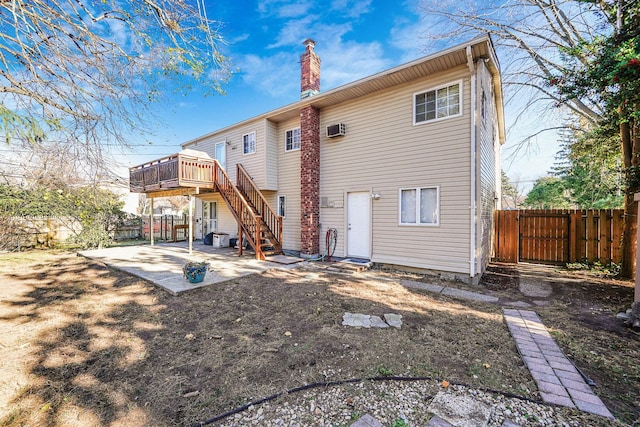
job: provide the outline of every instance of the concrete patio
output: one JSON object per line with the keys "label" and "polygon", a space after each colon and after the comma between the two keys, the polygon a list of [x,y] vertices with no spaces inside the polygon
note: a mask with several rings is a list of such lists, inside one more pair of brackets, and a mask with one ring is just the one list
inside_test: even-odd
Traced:
{"label": "concrete patio", "polygon": [[[239,257],[235,248],[215,248],[196,241],[193,245],[193,253],[189,255],[187,242],[165,243],[153,245],[142,245],[115,247],[103,249],[82,251],[77,254],[85,257],[102,262],[112,268],[120,270],[136,276],[153,283],[174,295],[197,288],[207,286],[275,268],[294,268],[302,259],[294,257],[281,255],[273,257],[266,261],[255,260],[250,253]],[[210,268],[202,282],[195,284],[189,283],[183,275],[182,268],[187,261],[206,261],[210,262]]]}

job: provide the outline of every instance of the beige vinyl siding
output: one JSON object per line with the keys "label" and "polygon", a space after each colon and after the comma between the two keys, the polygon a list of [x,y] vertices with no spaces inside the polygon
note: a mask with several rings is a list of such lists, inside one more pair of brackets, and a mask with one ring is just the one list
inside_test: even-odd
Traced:
{"label": "beige vinyl siding", "polygon": [[[490,260],[492,247],[494,213],[498,194],[496,184],[499,173],[496,166],[497,136],[497,116],[491,75],[484,62],[478,62],[477,67],[478,83],[478,122],[480,150],[478,154],[480,158],[479,183],[479,217],[477,246],[478,262],[476,266],[476,272],[481,273],[485,270]],[[485,97],[484,118],[482,112],[482,93]]]}
{"label": "beige vinyl siding", "polygon": [[269,120],[265,120],[266,138],[265,142],[266,146],[265,174],[266,180],[264,188],[266,190],[278,190],[278,162],[279,158],[278,153],[279,144],[278,137],[278,124]]}
{"label": "beige vinyl siding", "polygon": [[[333,203],[333,207],[321,208],[321,251],[324,250],[325,233],[330,228],[338,229],[338,243],[335,256],[344,256],[346,252],[346,193],[352,191],[369,191],[381,194],[380,200],[371,200],[372,218],[372,238],[371,259],[375,262],[398,264],[415,267],[465,273],[469,273],[470,245],[470,84],[467,67],[459,67],[446,73],[442,73],[323,110],[321,114],[321,172],[320,195]],[[413,126],[413,95],[432,88],[462,80],[462,116]],[[399,188],[418,188],[435,186],[440,188],[439,226],[415,226],[399,225]],[[334,139],[326,139],[326,126],[339,122],[346,124],[346,136]]]}
{"label": "beige vinyl siding", "polygon": [[[211,134],[184,147],[207,152],[211,157],[215,157],[215,143],[223,141],[226,141],[227,145],[226,149],[227,161],[226,171],[232,181],[236,184],[236,166],[239,162],[248,171],[258,187],[261,190],[266,188],[266,160],[267,156],[266,139],[267,129],[266,120],[257,120],[245,123],[241,126],[228,128],[223,132]],[[256,131],[256,152],[251,154],[243,155],[243,135],[251,133]]]}
{"label": "beige vinyl siding", "polygon": [[[278,190],[275,197],[282,195],[286,196],[286,215],[283,221],[283,248],[290,250],[300,250],[300,225],[301,221],[300,216],[301,207],[300,190],[300,150],[285,151],[285,135],[286,131],[300,126],[300,121],[298,117],[278,123],[278,133],[277,137],[278,145]],[[274,202],[273,208],[277,208],[277,203]]]}

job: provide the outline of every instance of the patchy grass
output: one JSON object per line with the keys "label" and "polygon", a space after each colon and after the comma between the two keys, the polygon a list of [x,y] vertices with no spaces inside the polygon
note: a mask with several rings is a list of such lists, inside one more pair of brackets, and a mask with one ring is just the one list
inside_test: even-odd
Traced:
{"label": "patchy grass", "polygon": [[[464,302],[398,286],[399,274],[382,272],[352,276],[305,270],[271,271],[172,296],[143,281],[67,252],[35,252],[0,256],[0,426],[44,425],[59,426],[191,425],[261,397],[309,383],[386,375],[428,376],[538,398],[535,384],[520,358],[504,323],[499,305]],[[575,307],[601,307],[609,316],[626,297],[628,289],[605,296],[577,291],[590,301],[568,304],[561,298],[559,307],[536,309],[574,361],[592,377],[610,398],[598,393],[617,416],[633,421],[640,416],[637,403],[640,389],[637,369],[638,339],[626,329],[615,327],[596,329],[583,319]],[[344,312],[380,315],[393,312],[403,315],[403,329],[358,329],[341,326]],[[505,274],[497,292],[513,293],[508,282],[513,275]],[[617,391],[619,383],[627,386],[623,394]],[[413,280],[435,280],[413,275]],[[613,405],[612,400],[623,397],[622,403]]]}

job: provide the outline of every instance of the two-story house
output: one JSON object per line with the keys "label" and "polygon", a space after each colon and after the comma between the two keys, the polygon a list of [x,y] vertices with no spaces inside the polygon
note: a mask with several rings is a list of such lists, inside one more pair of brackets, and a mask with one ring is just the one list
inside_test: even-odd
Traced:
{"label": "two-story house", "polygon": [[[446,273],[471,282],[477,281],[489,262],[492,246],[493,214],[500,196],[500,147],[505,137],[501,84],[499,66],[490,38],[484,36],[325,92],[320,92],[320,60],[314,51],[314,42],[307,39],[301,59],[301,99],[294,103],[215,131],[183,144],[183,148],[207,153],[227,172],[224,184],[218,175],[211,177],[217,184],[207,187],[198,186],[194,230],[199,238],[210,231],[225,232],[234,236],[251,234],[253,229],[238,227],[244,215],[235,211],[242,199],[253,199],[252,210],[259,213],[269,204],[278,218],[259,219],[258,228],[270,228],[269,240],[282,239],[273,246],[312,258],[331,250],[335,257],[363,258],[379,264]],[[246,180],[252,180],[254,192],[259,192],[263,200],[243,190],[233,197],[230,184],[247,189]],[[150,190],[133,184],[135,173],[141,174],[141,167],[132,169],[132,191]]]}

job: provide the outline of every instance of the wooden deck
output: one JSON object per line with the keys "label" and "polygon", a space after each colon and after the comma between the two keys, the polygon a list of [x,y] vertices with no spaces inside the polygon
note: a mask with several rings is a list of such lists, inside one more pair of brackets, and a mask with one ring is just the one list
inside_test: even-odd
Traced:
{"label": "wooden deck", "polygon": [[167,157],[130,168],[130,192],[145,193],[152,197],[194,194],[200,192],[208,192],[215,191],[216,171],[215,160],[207,157],[200,157],[182,153],[178,153]]}
{"label": "wooden deck", "polygon": [[[238,224],[238,240],[243,243],[244,237],[255,252],[257,259],[263,260],[269,255],[282,254],[282,219],[269,205],[265,197],[241,165],[237,163],[238,186],[232,182],[225,171],[216,160],[211,158],[205,153],[192,150],[185,150],[179,153],[137,166],[130,169],[130,192],[145,193],[149,198],[183,195],[194,195],[209,192],[218,192],[224,200]],[[243,245],[239,245],[239,255],[242,255]]]}

